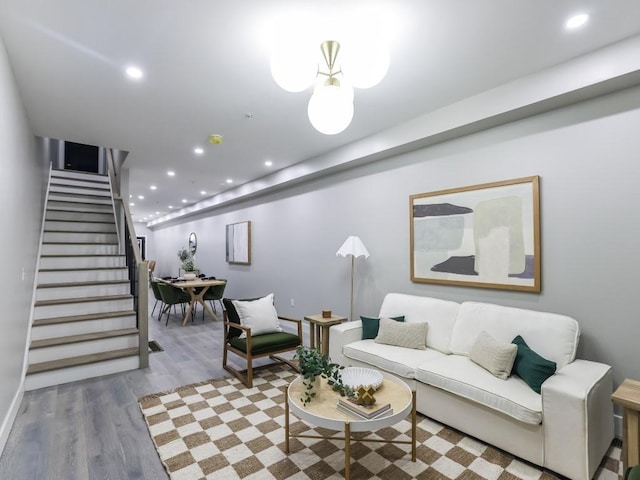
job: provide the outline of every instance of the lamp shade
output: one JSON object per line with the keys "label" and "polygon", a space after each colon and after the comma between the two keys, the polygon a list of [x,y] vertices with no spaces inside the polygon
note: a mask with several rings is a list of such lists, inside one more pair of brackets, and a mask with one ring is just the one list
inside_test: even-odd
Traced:
{"label": "lamp shade", "polygon": [[345,257],[351,255],[356,258],[362,256],[368,259],[369,253],[365,246],[361,240],[358,236],[349,236],[337,252],[335,255]]}
{"label": "lamp shade", "polygon": [[354,114],[353,97],[353,89],[350,87],[346,87],[331,85],[320,85],[315,88],[308,105],[308,116],[311,123],[315,129],[324,134],[331,135],[339,133],[345,130],[351,122]]}

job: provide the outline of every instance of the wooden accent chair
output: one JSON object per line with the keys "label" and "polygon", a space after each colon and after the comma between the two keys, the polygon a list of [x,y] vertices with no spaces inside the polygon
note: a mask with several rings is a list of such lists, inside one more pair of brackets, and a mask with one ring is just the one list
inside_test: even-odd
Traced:
{"label": "wooden accent chair", "polygon": [[[274,365],[286,363],[297,371],[297,365],[290,360],[277,356],[281,353],[294,350],[303,343],[302,332],[302,320],[277,315],[277,318],[282,321],[294,323],[297,327],[297,334],[289,333],[285,331],[252,335],[251,328],[242,325],[237,311],[231,299],[224,298],[224,333],[223,368],[236,376],[248,389],[253,387],[253,373],[255,369],[270,367]],[[246,360],[246,370],[238,370],[230,366],[227,361],[230,352]],[[268,357],[275,361],[254,368],[253,361],[263,357]],[[252,301],[260,299],[243,299],[242,301]],[[246,338],[239,338],[244,331]]]}

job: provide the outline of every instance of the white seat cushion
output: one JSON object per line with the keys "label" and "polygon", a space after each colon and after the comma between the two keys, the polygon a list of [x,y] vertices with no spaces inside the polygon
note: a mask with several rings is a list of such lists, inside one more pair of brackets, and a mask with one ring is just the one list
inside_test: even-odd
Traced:
{"label": "white seat cushion", "polygon": [[343,352],[344,356],[358,361],[367,363],[371,365],[401,377],[413,380],[416,367],[421,363],[436,359],[445,355],[433,349],[419,350],[396,346],[376,343],[373,339],[370,340],[362,340],[345,345]]}
{"label": "white seat cushion", "polygon": [[471,361],[468,357],[460,355],[449,355],[421,363],[417,367],[414,379],[476,402],[503,413],[527,424],[537,425],[542,422],[542,397],[531,389],[518,377],[512,376],[505,380],[497,378],[480,366]]}

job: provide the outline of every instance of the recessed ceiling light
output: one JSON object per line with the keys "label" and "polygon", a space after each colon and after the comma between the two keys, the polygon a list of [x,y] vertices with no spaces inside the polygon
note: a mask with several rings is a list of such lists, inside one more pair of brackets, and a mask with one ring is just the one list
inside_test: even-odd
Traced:
{"label": "recessed ceiling light", "polygon": [[565,28],[572,30],[580,27],[587,23],[588,19],[589,19],[589,15],[585,13],[581,13],[573,16],[568,19],[565,23]]}
{"label": "recessed ceiling light", "polygon": [[204,149],[200,147],[196,147],[195,149],[194,147],[194,153],[197,155],[202,155],[204,153]]}
{"label": "recessed ceiling light", "polygon": [[131,194],[130,193],[129,198],[132,198],[134,196]]}
{"label": "recessed ceiling light", "polygon": [[159,212],[154,212],[158,215],[161,213]]}
{"label": "recessed ceiling light", "polygon": [[205,190],[201,190],[203,191],[200,191],[201,196],[202,195],[206,195],[207,192]]}
{"label": "recessed ceiling light", "polygon": [[167,171],[167,175],[171,177],[175,176],[175,172],[170,170],[171,171]]}
{"label": "recessed ceiling light", "polygon": [[230,179],[226,179],[226,183],[229,184],[233,183],[233,180],[229,178]]}
{"label": "recessed ceiling light", "polygon": [[268,167],[271,167],[273,165],[272,161],[268,160],[264,162],[264,165]]}
{"label": "recessed ceiling light", "polygon": [[187,199],[182,199],[182,201],[181,199],[182,203],[187,203]]}
{"label": "recessed ceiling light", "polygon": [[173,209],[173,206],[171,205],[168,206],[169,209]]}
{"label": "recessed ceiling light", "polygon": [[131,202],[130,201],[129,206],[135,206],[135,203]]}
{"label": "recessed ceiling light", "polygon": [[144,196],[142,195],[138,195],[138,199],[143,200],[144,198]]}
{"label": "recessed ceiling light", "polygon": [[143,78],[144,75],[142,71],[139,67],[131,65],[126,68],[126,74],[131,78],[135,80],[139,80],[139,79]]}
{"label": "recessed ceiling light", "polygon": [[150,190],[156,190],[157,188],[157,186],[155,185],[150,185]]}

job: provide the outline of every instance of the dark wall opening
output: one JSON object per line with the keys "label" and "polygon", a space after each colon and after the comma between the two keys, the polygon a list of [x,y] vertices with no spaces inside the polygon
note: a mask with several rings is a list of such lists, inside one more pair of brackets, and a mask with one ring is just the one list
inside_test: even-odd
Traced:
{"label": "dark wall opening", "polygon": [[99,147],[71,142],[65,142],[64,169],[95,173],[98,173],[99,153]]}

